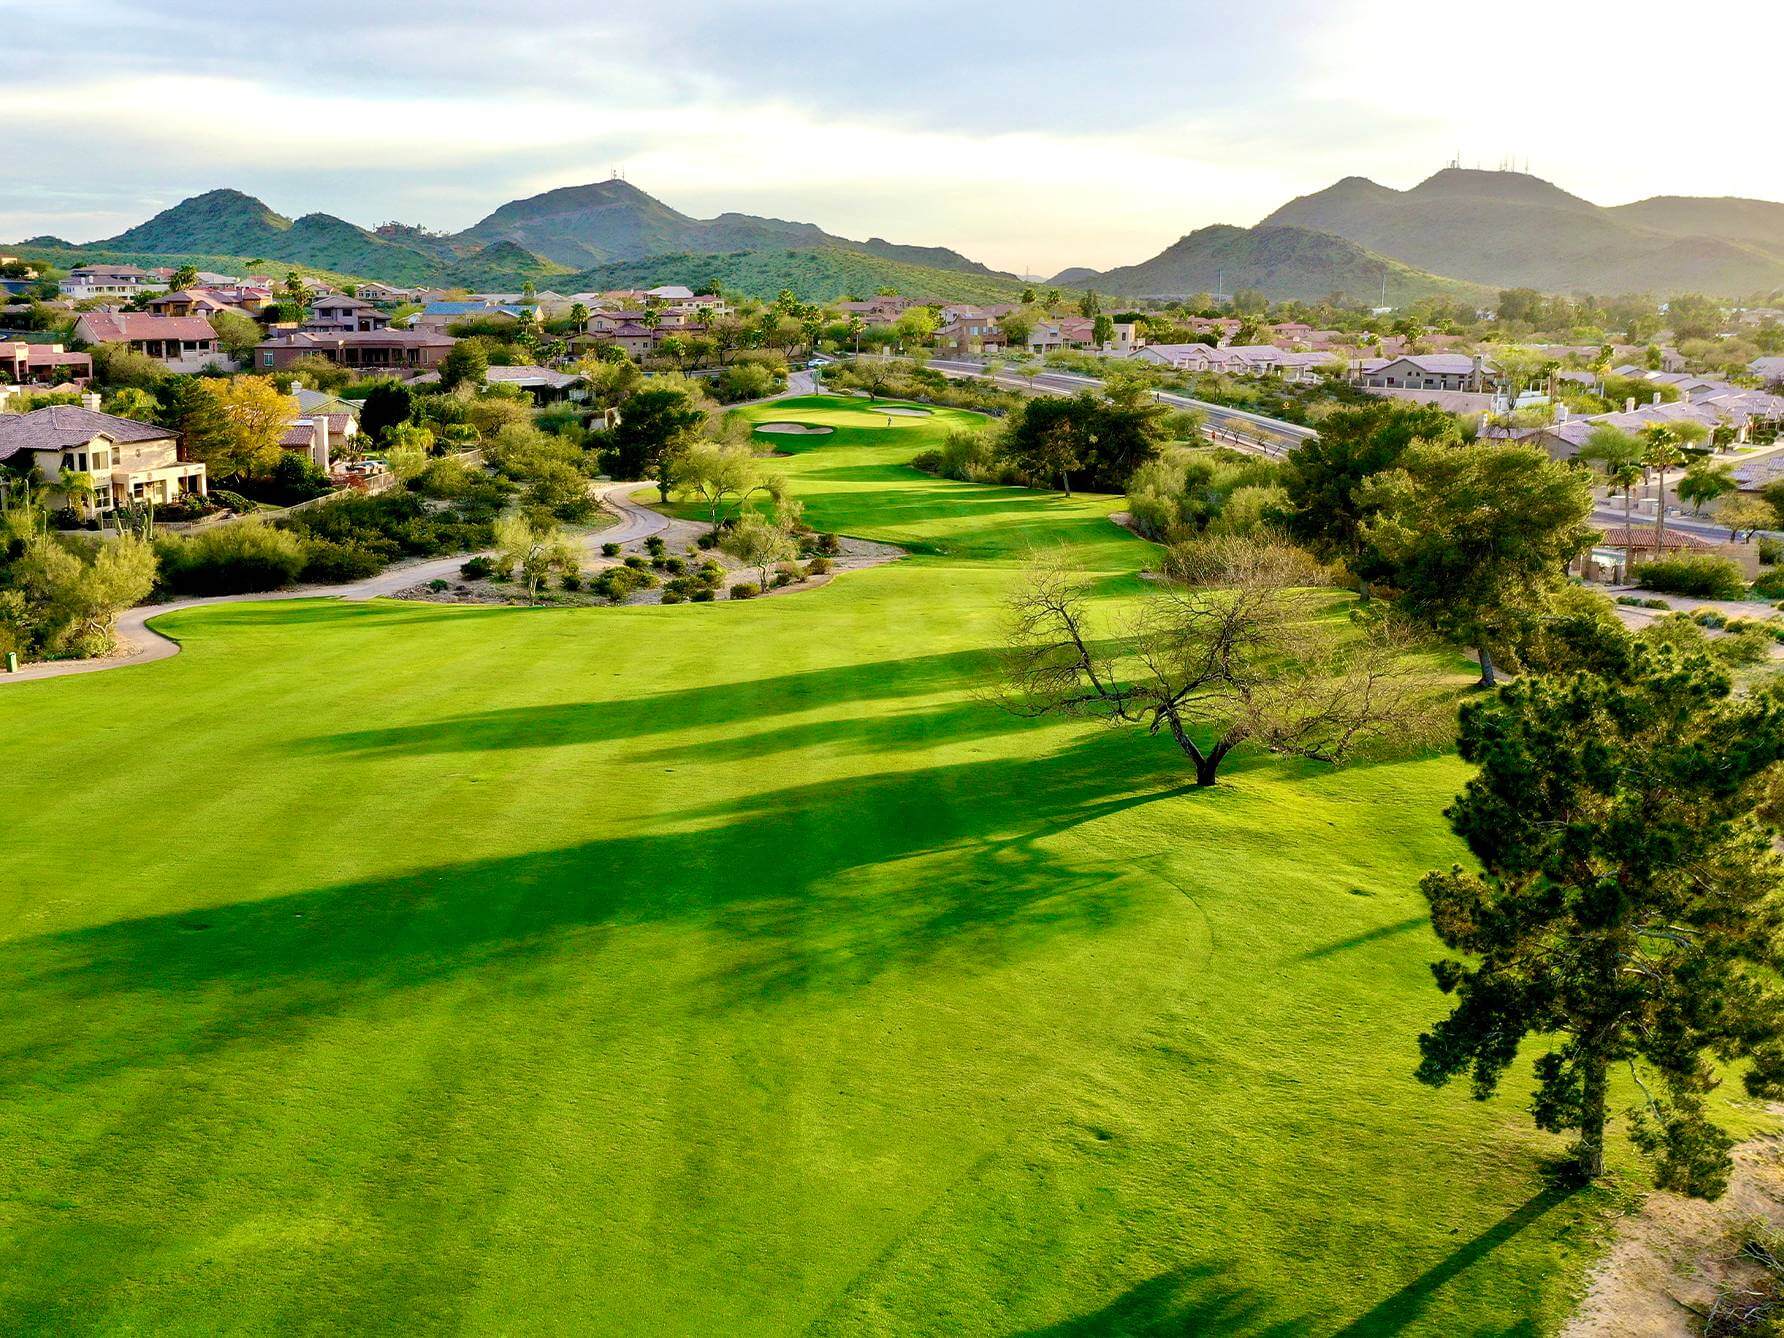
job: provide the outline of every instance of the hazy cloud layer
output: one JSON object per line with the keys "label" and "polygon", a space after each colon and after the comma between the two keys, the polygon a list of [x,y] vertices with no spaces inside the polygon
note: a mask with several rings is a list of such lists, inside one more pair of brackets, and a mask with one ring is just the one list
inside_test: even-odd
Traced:
{"label": "hazy cloud layer", "polygon": [[1355,173],[1404,188],[1460,153],[1470,165],[1513,157],[1572,191],[1608,204],[1662,192],[1784,197],[1774,93],[1759,79],[1710,80],[1692,49],[1777,51],[1784,36],[1784,5],[1708,0],[1690,9],[1628,2],[1611,19],[1597,6],[1510,0],[1493,8],[1288,0],[1245,7],[1199,3],[837,6],[812,0],[611,4],[438,2],[395,10],[336,0],[294,6],[71,0],[56,10],[0,0],[12,132],[0,210],[0,238],[51,232],[80,241],[111,234],[198,190],[235,185],[289,214],[321,209],[368,225],[388,218],[458,229],[513,196],[602,177],[614,166],[671,205],[702,216],[729,209],[805,219],[842,234],[954,246],[999,267],[1038,270],[1134,262],[1209,221],[1250,223],[1284,200]]}

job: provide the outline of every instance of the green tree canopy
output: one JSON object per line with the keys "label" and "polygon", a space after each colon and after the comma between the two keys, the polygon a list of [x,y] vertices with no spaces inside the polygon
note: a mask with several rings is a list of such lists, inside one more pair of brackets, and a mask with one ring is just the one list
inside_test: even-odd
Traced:
{"label": "green tree canopy", "polygon": [[1468,960],[1443,959],[1433,967],[1438,986],[1457,999],[1451,1014],[1420,1038],[1420,1079],[1435,1086],[1467,1073],[1478,1099],[1493,1093],[1527,1037],[1543,1037],[1532,1113],[1540,1128],[1579,1131],[1574,1156],[1583,1175],[1602,1173],[1611,1066],[1627,1065],[1641,1095],[1631,1121],[1636,1142],[1658,1158],[1657,1183],[1683,1193],[1714,1198],[1728,1182],[1730,1138],[1707,1118],[1705,1098],[1720,1081],[1711,1061],[1751,1060],[1741,1077],[1749,1094],[1767,1100],[1784,1096],[1784,902],[1780,860],[1753,812],[1760,791],[1784,754],[1784,711],[1775,695],[1734,696],[1729,678],[1703,651],[1644,644],[1607,631],[1588,673],[1528,678],[1463,708],[1461,755],[1480,769],[1447,814],[1481,867],[1430,873],[1421,883],[1439,939]]}

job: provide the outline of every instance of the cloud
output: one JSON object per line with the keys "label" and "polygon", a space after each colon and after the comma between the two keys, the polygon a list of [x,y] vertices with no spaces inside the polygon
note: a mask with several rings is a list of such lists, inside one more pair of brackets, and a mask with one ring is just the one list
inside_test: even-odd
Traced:
{"label": "cloud", "polygon": [[[388,218],[461,228],[513,196],[599,178],[619,164],[634,183],[692,214],[734,210],[800,218],[846,235],[952,246],[1002,268],[1129,264],[1210,221],[1251,223],[1286,199],[1354,173],[1407,187],[1457,153],[1490,164],[1513,154],[1569,189],[1607,202],[1670,191],[1784,196],[1784,167],[1760,133],[1772,118],[1763,81],[1732,79],[1716,87],[1716,135],[1697,129],[1702,75],[1662,33],[1679,27],[1676,11],[1633,0],[1611,20],[1585,7],[1505,0],[1487,22],[1478,10],[1296,0],[1254,7],[1140,0],[1107,17],[1079,3],[1035,0],[1019,9],[910,0],[894,9],[806,0],[686,0],[674,6],[437,0],[422,10],[389,11],[346,0],[265,9],[203,0],[70,0],[56,25],[0,19],[7,33],[13,182],[0,197],[0,235],[106,236],[195,191],[230,184],[287,213],[327,210],[366,224]],[[1784,40],[1784,7],[1699,0],[1690,27],[1758,51]]]}

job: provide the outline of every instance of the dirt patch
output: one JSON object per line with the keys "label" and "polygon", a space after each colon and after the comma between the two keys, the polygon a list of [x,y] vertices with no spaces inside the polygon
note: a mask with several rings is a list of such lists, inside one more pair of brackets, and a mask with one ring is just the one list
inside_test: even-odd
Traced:
{"label": "dirt patch", "polygon": [[835,431],[833,427],[791,422],[770,422],[757,425],[755,431],[763,433],[785,435],[830,435]]}
{"label": "dirt patch", "polygon": [[1784,1228],[1784,1138],[1773,1136],[1753,1140],[1734,1149],[1735,1169],[1725,1196],[1712,1204],[1657,1190],[1617,1227],[1612,1251],[1589,1279],[1589,1289],[1578,1310],[1562,1330],[1562,1338],[1692,1338],[1703,1333],[1705,1320],[1723,1286],[1750,1284],[1755,1268],[1741,1261],[1739,1232],[1757,1219]]}

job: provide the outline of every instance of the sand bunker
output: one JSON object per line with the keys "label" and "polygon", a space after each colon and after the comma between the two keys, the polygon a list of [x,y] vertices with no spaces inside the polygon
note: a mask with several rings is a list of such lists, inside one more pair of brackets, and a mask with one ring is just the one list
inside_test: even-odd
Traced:
{"label": "sand bunker", "polygon": [[833,427],[791,422],[770,422],[757,425],[756,432],[791,435],[827,435],[835,432]]}
{"label": "sand bunker", "polygon": [[930,416],[932,411],[928,409],[897,406],[881,406],[876,410],[891,415],[916,417],[921,416]]}

